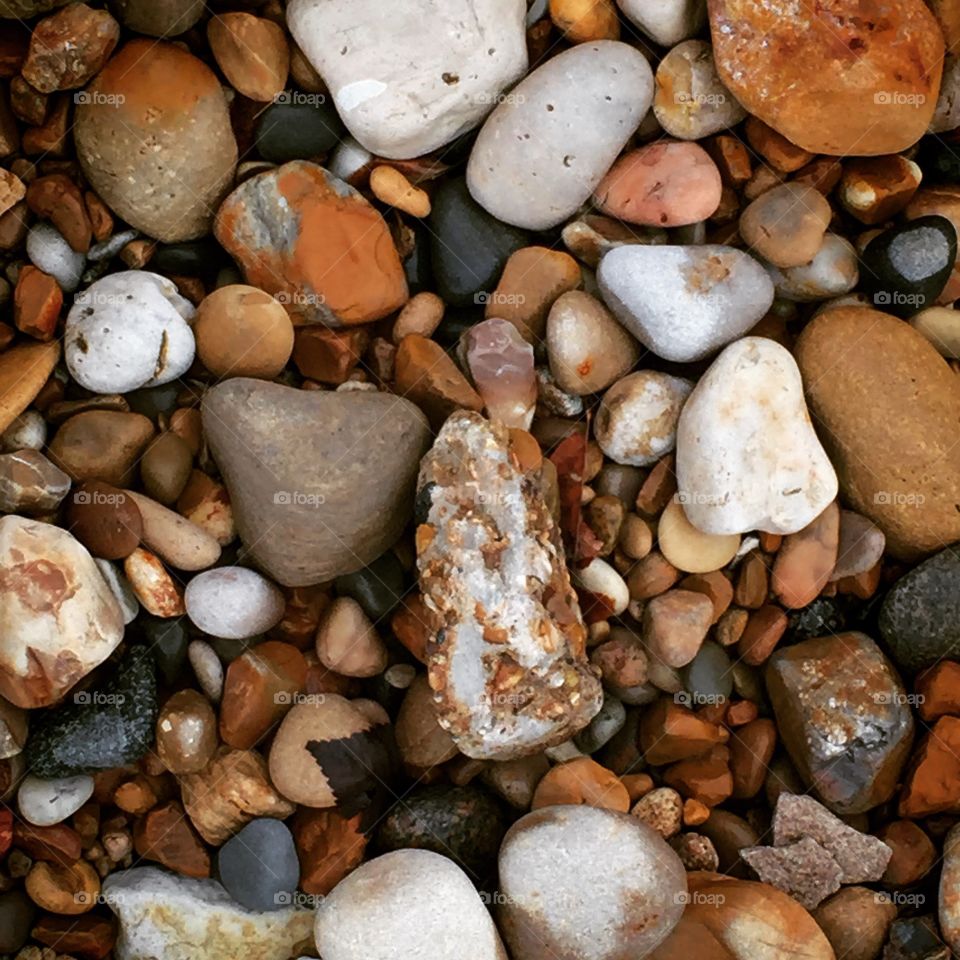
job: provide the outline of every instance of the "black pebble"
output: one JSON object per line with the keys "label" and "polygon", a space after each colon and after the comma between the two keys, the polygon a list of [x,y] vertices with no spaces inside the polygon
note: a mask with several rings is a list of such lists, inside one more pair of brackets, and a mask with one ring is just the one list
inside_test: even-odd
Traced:
{"label": "black pebble", "polygon": [[414,246],[412,251],[403,262],[403,267],[411,296],[420,292],[433,290],[433,279],[430,258],[430,246],[429,233],[421,223],[417,222],[412,228],[414,235]]}
{"label": "black pebble", "polygon": [[14,890],[0,894],[0,953],[13,954],[19,951],[27,941],[37,913],[37,909],[29,898],[20,890]]}
{"label": "black pebble", "polygon": [[167,275],[195,277],[206,276],[215,273],[224,266],[229,266],[231,262],[223,248],[212,238],[160,245],[149,261],[148,270]]}
{"label": "black pebble", "polygon": [[317,102],[317,95],[295,93],[288,96],[304,98],[306,102],[277,102],[268,107],[260,116],[255,133],[255,141],[258,152],[264,160],[280,164],[295,160],[309,160],[332,151],[344,134],[344,127],[330,99]]}
{"label": "black pebble", "polygon": [[182,620],[157,618],[144,614],[137,623],[143,634],[146,645],[153,655],[161,677],[167,685],[172,685],[183,667],[187,657],[189,639]]}
{"label": "black pebble", "polygon": [[826,597],[818,597],[811,604],[790,614],[787,633],[788,639],[795,642],[824,636],[831,633],[840,633],[846,629],[846,612],[838,598]]}

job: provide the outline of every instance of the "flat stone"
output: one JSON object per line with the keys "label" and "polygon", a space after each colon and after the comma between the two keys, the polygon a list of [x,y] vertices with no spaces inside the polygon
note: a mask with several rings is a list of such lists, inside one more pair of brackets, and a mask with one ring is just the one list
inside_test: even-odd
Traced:
{"label": "flat stone", "polygon": [[[410,402],[387,394],[300,391],[261,381],[237,377],[207,391],[202,405],[205,435],[228,488],[239,534],[256,562],[276,581],[288,587],[318,583],[365,567],[395,542],[411,514],[415,471],[429,438],[426,420]],[[238,436],[245,438],[241,448],[235,443]]]}
{"label": "flat stone", "polygon": [[169,801],[152,808],[134,823],[134,849],[140,858],[158,863],[179,874],[197,878],[209,877],[211,869],[210,856],[187,818],[179,801]]}

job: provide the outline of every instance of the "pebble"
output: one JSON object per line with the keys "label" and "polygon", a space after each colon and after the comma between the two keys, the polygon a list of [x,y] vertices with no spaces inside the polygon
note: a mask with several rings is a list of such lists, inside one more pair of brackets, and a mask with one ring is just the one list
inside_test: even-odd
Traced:
{"label": "pebble", "polygon": [[741,336],[762,318],[773,302],[773,286],[760,264],[741,251],[720,245],[682,246],[633,246],[618,247],[604,256],[596,276],[605,301],[621,323],[646,347],[664,359],[685,362],[704,358],[729,342]]}
{"label": "pebble", "polygon": [[439,325],[443,318],[445,307],[443,300],[433,292],[424,291],[414,295],[402,308],[393,326],[392,337],[394,343],[399,344],[407,335],[418,334],[426,338],[430,338]]}
{"label": "pebble", "polygon": [[856,251],[849,241],[839,235],[829,232],[824,235],[822,244],[810,262],[803,265],[782,269],[769,265],[767,270],[775,286],[777,297],[791,301],[808,302],[843,296],[855,288],[859,279],[859,269]]}
{"label": "pebble", "polygon": [[834,502],[801,530],[786,537],[776,556],[771,573],[771,591],[787,609],[804,608],[817,597],[829,581],[836,563],[839,541],[840,510]]}
{"label": "pebble", "polygon": [[716,534],[706,533],[694,526],[689,520],[681,499],[671,499],[660,518],[657,533],[659,549],[668,562],[679,570],[690,573],[708,573],[719,570],[732,561],[740,547],[741,539],[738,534]]}
{"label": "pebble", "polygon": [[347,819],[335,810],[313,810],[301,807],[292,819],[290,824],[301,863],[300,887],[305,893],[325,896],[363,860],[367,844],[367,839],[361,824],[362,814]]}
{"label": "pebble", "polygon": [[47,452],[50,459],[76,482],[100,481],[118,488],[132,483],[136,466],[144,450],[154,434],[154,424],[145,416],[135,413],[106,410],[89,410],[75,414],[62,424],[50,443]]}
{"label": "pebble", "polygon": [[714,63],[712,48],[709,43],[699,40],[687,40],[672,47],[660,62],[655,75],[656,90],[653,107],[656,119],[667,134],[685,140],[698,140],[736,125],[746,116],[746,112],[720,80]]}
{"label": "pebble", "polygon": [[[733,689],[733,676],[731,660],[724,648],[717,643],[708,640],[703,643],[694,659],[687,665],[684,677],[685,686],[690,695],[690,700],[702,703],[723,703],[729,699]],[[737,765],[733,764],[735,781],[736,786]]]}
{"label": "pebble", "polygon": [[[637,818],[588,806],[547,808],[530,813],[515,823],[506,835],[499,857],[500,889],[505,898],[499,913],[501,931],[512,954],[530,960],[543,960],[560,955],[607,960],[625,956],[645,956],[670,933],[682,915],[687,886],[683,864],[658,833]],[[622,904],[630,903],[630,924],[623,923]],[[582,896],[585,889],[592,891],[589,898]],[[565,851],[559,862],[557,850]]]}
{"label": "pebble", "polygon": [[850,960],[876,960],[881,955],[891,924],[897,915],[897,907],[891,898],[880,895],[875,891],[862,886],[850,886],[842,889],[819,905],[811,914],[829,940],[836,954]]}
{"label": "pebble", "polygon": [[709,598],[702,594],[680,589],[673,589],[649,600],[643,611],[643,638],[645,647],[653,657],[671,667],[677,668],[685,666],[695,658],[705,638],[713,619],[713,606]]}
{"label": "pebble", "polygon": [[854,511],[840,509],[839,541],[836,563],[829,579],[832,582],[866,573],[875,567],[881,560],[885,547],[885,538],[881,530],[869,519]]}
{"label": "pebble", "polygon": [[451,734],[440,726],[432,693],[426,675],[420,675],[412,682],[405,695],[396,718],[394,732],[399,753],[404,763],[419,768],[428,768],[445,763],[459,754]]}
{"label": "pebble", "polygon": [[75,251],[54,226],[45,222],[38,222],[31,227],[26,240],[26,250],[32,264],[45,273],[53,276],[64,291],[70,293],[78,289],[87,259],[83,253]]}
{"label": "pebble", "polygon": [[882,878],[884,885],[895,887],[906,887],[914,885],[927,875],[937,861],[939,854],[931,839],[920,826],[910,820],[893,820],[879,829],[876,834],[893,852]]}
{"label": "pebble", "polygon": [[186,688],[170,696],[160,709],[156,724],[156,752],[167,771],[177,775],[201,772],[213,758],[218,745],[216,716],[208,700],[196,690]]}
{"label": "pebble", "polygon": [[[602,39],[618,39],[620,32],[616,9],[612,0],[602,0],[596,3],[591,0],[553,0],[549,5],[549,11],[552,22],[572,44]],[[528,23],[537,10],[532,7],[528,12]]]}
{"label": "pebble", "polygon": [[31,266],[25,265],[20,271],[14,297],[14,323],[17,329],[34,339],[46,341],[53,339],[58,323],[63,300],[62,291],[54,278]]}
{"label": "pebble", "polygon": [[426,191],[413,185],[401,171],[394,167],[386,165],[379,165],[370,172],[369,183],[371,190],[380,201],[418,218],[427,217],[431,210],[429,195]]}
{"label": "pebble", "polygon": [[515,326],[507,320],[493,317],[473,325],[467,330],[464,343],[467,367],[490,419],[516,429],[525,431],[529,429],[533,419],[537,398],[534,351],[533,347],[525,341]]}
{"label": "pebble", "polygon": [[[558,256],[549,257],[545,254],[524,254],[524,264],[514,264],[514,272],[520,277],[519,289],[509,294],[496,285],[499,277],[501,286],[509,281],[511,261],[529,244],[528,234],[499,220],[490,214],[471,196],[465,178],[453,178],[440,185],[433,197],[430,219],[430,256],[437,292],[445,302],[454,306],[465,306],[490,302],[503,319],[512,319],[510,311],[519,305],[525,317],[532,313],[526,306],[524,288],[534,283],[528,278],[530,257],[546,262],[533,277],[546,272],[548,289],[555,288],[569,268],[565,261],[560,262],[566,269],[556,270]],[[554,267],[548,274],[543,267]],[[548,307],[543,307],[543,318]],[[579,269],[575,276],[579,282]]]}
{"label": "pebble", "polygon": [[893,584],[883,601],[878,622],[881,634],[895,660],[904,670],[912,672],[931,666],[946,658],[956,657],[960,649],[960,552],[948,546],[908,572]]}
{"label": "pebble", "polygon": [[198,357],[207,369],[218,378],[235,377],[253,377],[271,380],[281,373],[290,358],[294,343],[294,330],[288,314],[281,303],[261,289],[240,284],[232,284],[213,291],[198,306],[193,327]]}
{"label": "pebble", "polygon": [[687,517],[697,529],[712,533],[744,533],[757,530],[788,535],[804,528],[832,502],[837,492],[837,477],[812,427],[805,403],[800,372],[788,351],[772,340],[749,336],[726,348],[698,383],[681,413],[677,435],[677,471],[679,494]]}
{"label": "pebble", "polygon": [[[588,723],[601,707],[601,687],[585,656],[586,635],[565,565],[559,533],[545,505],[542,490],[511,461],[508,429],[465,411],[449,418],[420,467],[418,498],[423,505],[417,540],[420,581],[434,634],[428,647],[431,687],[436,691],[440,723],[452,733],[461,752],[474,758],[504,760],[563,742]],[[489,552],[481,547],[494,539],[506,546]],[[487,637],[495,638],[496,656],[488,655]],[[541,585],[531,592],[526,571],[538,571],[529,582]],[[535,633],[550,640],[531,643]],[[466,542],[480,545],[468,551],[462,547]]]}
{"label": "pebble", "polygon": [[40,514],[54,511],[69,491],[71,482],[69,477],[39,452],[27,449],[16,453],[0,454],[0,511],[7,513]]}
{"label": "pebble", "polygon": [[204,570],[216,563],[220,556],[220,546],[213,537],[175,512],[138,493],[126,491],[140,512],[142,523],[141,539],[144,545],[159,556],[164,562],[180,570],[191,571]]}
{"label": "pebble", "polygon": [[682,826],[683,800],[678,792],[670,787],[660,787],[652,790],[639,799],[630,811],[631,816],[635,817],[653,829],[667,841],[680,832]]}
{"label": "pebble", "polygon": [[261,817],[250,822],[220,848],[217,855],[218,878],[231,897],[248,911],[277,911],[292,903],[298,885],[300,866],[290,829],[280,821]]}
{"label": "pebble", "polygon": [[386,618],[399,603],[408,591],[408,578],[405,568],[401,565],[394,552],[388,551],[357,571],[337,577],[335,583],[336,593],[341,597],[350,597],[357,601],[371,620],[378,622]]}
{"label": "pebble", "polygon": [[766,846],[747,848],[741,851],[741,856],[762,881],[790,895],[808,910],[813,910],[824,899],[840,889],[841,869],[828,851],[811,838],[804,837],[798,841],[778,847]]}
{"label": "pebble", "polygon": [[[68,532],[57,527],[9,514],[0,520],[0,564],[6,572],[0,587],[0,616],[9,634],[0,655],[0,694],[18,706],[29,708],[51,705],[61,698],[70,688],[111,654],[124,637],[121,611],[89,554]],[[39,589],[46,601],[38,605],[33,598]]]}
{"label": "pebble", "polygon": [[[833,155],[873,155],[897,153],[913,145],[926,132],[936,105],[944,42],[935,18],[922,2],[884,3],[872,18],[858,19],[854,0],[838,1],[831,15],[811,17],[807,8],[778,0],[770,6],[740,6],[728,0],[710,5],[710,23],[718,72],[723,82],[748,111],[805,150]],[[843,52],[835,45],[837,24],[841,18],[845,29]],[[886,31],[882,40],[874,33],[881,17]]]}
{"label": "pebble", "polygon": [[322,900],[316,912],[315,931],[317,948],[326,960],[402,960],[420,955],[436,960],[461,960],[465,943],[469,943],[471,960],[502,960],[506,955],[495,924],[467,875],[451,860],[429,850],[404,849],[385,854],[359,866]]}
{"label": "pebble", "polygon": [[910,325],[925,337],[938,351],[944,358],[953,359],[960,357],[960,314],[952,308],[933,306],[922,310],[910,318]]}
{"label": "pebble", "polygon": [[269,19],[257,17],[245,12],[223,13],[211,18],[207,25],[207,38],[217,63],[232,87],[244,96],[259,102],[274,101],[284,90],[289,70],[290,56],[287,40],[282,26]]}
{"label": "pebble", "polygon": [[957,230],[946,217],[932,215],[921,217],[884,231],[871,240],[862,252],[862,286],[877,309],[905,318],[933,305],[947,283],[957,258]]}
{"label": "pebble", "polygon": [[36,907],[21,890],[12,890],[0,894],[0,950],[12,955],[20,951],[31,935],[36,918]]}
{"label": "pebble", "polygon": [[402,306],[408,298],[407,283],[394,242],[381,215],[360,193],[316,164],[296,160],[258,174],[240,184],[223,202],[214,221],[214,236],[239,265],[248,284],[274,296],[285,307],[296,325],[322,323],[336,327],[357,325],[380,319]]}
{"label": "pebble", "polygon": [[184,596],[187,614],[194,625],[211,636],[229,639],[244,639],[266,632],[283,618],[285,606],[284,594],[268,580],[253,570],[235,566],[226,566],[198,574],[188,583]]}
{"label": "pebble", "polygon": [[623,702],[609,693],[604,696],[604,701],[600,711],[591,721],[589,725],[576,736],[575,741],[578,748],[585,753],[594,753],[606,745],[624,726],[626,722],[626,712]]}
{"label": "pebble", "polygon": [[309,939],[313,913],[291,904],[268,912],[253,912],[240,907],[217,881],[180,876],[149,865],[114,872],[104,882],[103,893],[106,903],[117,916],[120,928],[115,953],[117,960],[140,960],[153,956],[173,960],[219,960],[226,956],[243,956],[249,960],[286,960],[295,953],[297,947]]}
{"label": "pebble", "polygon": [[204,8],[202,0],[155,0],[151,3],[145,3],[141,0],[117,0],[116,7],[118,17],[127,28],[135,32],[157,37],[177,36],[193,27],[203,14]]}
{"label": "pebble", "polygon": [[[524,24],[526,5],[520,0],[467,0],[440,14],[427,0],[406,0],[396,5],[387,19],[374,1],[324,3],[317,0],[293,0],[287,11],[287,23],[296,43],[330,89],[338,111],[353,137],[374,154],[391,159],[417,158],[442,147],[476,126],[528,68]],[[421,57],[429,49],[429,59]]]}
{"label": "pebble", "polygon": [[32,342],[19,344],[0,353],[0,430],[6,431],[24,411],[35,398],[52,372],[60,357],[60,347],[56,341],[48,343]]}
{"label": "pebble", "polygon": [[162,618],[170,618],[183,616],[185,611],[181,589],[168,572],[159,557],[147,550],[137,547],[124,561],[124,573],[138,601],[151,615]]}
{"label": "pebble", "polygon": [[873,640],[861,633],[844,633],[803,641],[773,654],[766,669],[767,688],[776,715],[780,737],[806,785],[815,788],[822,801],[836,814],[860,813],[886,801],[892,795],[911,746],[914,725],[901,680]]}
{"label": "pebble", "polygon": [[[226,483],[239,534],[256,563],[277,582],[288,587],[313,584],[353,572],[374,560],[396,541],[412,512],[413,488],[418,461],[428,442],[428,424],[417,408],[404,399],[382,393],[341,393],[301,391],[253,379],[235,378],[206,391],[202,407],[205,436]],[[237,447],[236,436],[244,436],[243,448]],[[356,446],[356,436],[364,436],[364,444]]]}
{"label": "pebble", "polygon": [[224,685],[224,671],[222,663],[216,653],[210,645],[204,641],[195,640],[190,642],[187,651],[187,656],[201,689],[211,702],[219,703],[221,699]]}
{"label": "pebble", "polygon": [[739,234],[754,252],[778,268],[797,267],[811,262],[820,250],[832,216],[830,205],[824,196],[812,186],[798,182],[782,184],[766,191],[750,203],[740,216]]}
{"label": "pebble", "polygon": [[350,597],[337,597],[322,614],[317,630],[316,639],[317,656],[323,665],[341,675],[353,677],[371,677],[380,675],[388,664],[388,651],[374,627],[358,602]]}
{"label": "pebble", "polygon": [[[960,401],[958,380],[927,340],[899,319],[859,307],[828,310],[805,327],[794,350],[807,390],[807,398],[837,472],[843,497],[849,507],[873,521],[886,536],[887,550],[898,559],[915,559],[960,538],[960,486],[960,453],[948,420]],[[890,373],[880,382],[872,372],[881,368]],[[888,450],[904,451],[903,457],[891,460]]]}
{"label": "pebble", "polygon": [[503,222],[528,229],[541,230],[556,226],[571,216],[590,196],[651,105],[653,96],[653,76],[647,61],[638,51],[618,41],[600,40],[579,45],[552,58],[524,78],[490,115],[475,141],[466,170],[470,193],[482,207]]}
{"label": "pebble", "polygon": [[32,773],[26,776],[21,783],[17,795],[17,805],[21,816],[29,823],[39,827],[46,827],[65,822],[90,799],[94,791],[94,779],[87,775],[81,775],[50,779],[44,779]]}
{"label": "pebble", "polygon": [[8,427],[0,435],[0,452],[9,453],[28,449],[40,451],[45,446],[47,438],[47,425],[42,415],[37,410],[27,410],[15,417]]}
{"label": "pebble", "polygon": [[343,131],[343,126],[333,105],[322,95],[300,94],[281,94],[260,114],[255,132],[255,145],[261,157],[271,163],[282,164],[297,160],[309,160],[328,153],[335,148]]}
{"label": "pebble", "polygon": [[65,332],[65,358],[72,377],[85,388],[95,393],[112,394],[168,383],[186,373],[194,358],[194,338],[188,322],[195,316],[192,305],[177,293],[177,287],[167,279],[145,271],[125,271],[102,278],[78,295],[67,317]]}
{"label": "pebble", "polygon": [[651,4],[648,0],[617,0],[618,6],[627,19],[660,46],[670,48],[699,33],[706,23],[706,3],[702,0],[668,0],[662,3]]}
{"label": "pebble", "polygon": [[65,777],[118,767],[138,761],[151,747],[157,713],[156,685],[153,660],[144,646],[131,647],[121,661],[112,677],[94,690],[75,693],[71,702],[63,704],[33,725],[26,753],[31,770],[43,777]]}
{"label": "pebble", "polygon": [[845,209],[863,223],[870,225],[881,224],[902,211],[909,204],[921,182],[923,172],[916,163],[901,156],[895,155],[884,157],[853,158],[844,163],[838,194],[838,198]]}
{"label": "pebble", "polygon": [[192,472],[193,454],[187,442],[175,433],[169,431],[159,435],[145,451],[140,463],[141,480],[148,495],[163,505],[171,505],[175,503],[187,484]]}

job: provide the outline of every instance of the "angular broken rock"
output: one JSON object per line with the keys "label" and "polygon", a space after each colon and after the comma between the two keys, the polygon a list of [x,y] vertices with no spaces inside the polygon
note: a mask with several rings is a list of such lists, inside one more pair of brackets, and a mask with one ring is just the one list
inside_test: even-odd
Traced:
{"label": "angular broken rock", "polygon": [[808,910],[812,910],[823,900],[840,889],[842,870],[831,854],[813,839],[806,837],[783,847],[761,846],[742,848],[739,855],[756,873],[761,880],[792,896]]}
{"label": "angular broken rock", "polygon": [[418,461],[429,443],[429,426],[420,411],[407,400],[386,393],[302,391],[260,380],[236,377],[207,391],[202,408],[204,433],[227,486],[239,534],[253,561],[285,587],[317,584],[362,569],[395,543],[410,516]]}
{"label": "angular broken rock", "polygon": [[166,960],[223,960],[228,957],[242,957],[246,960],[286,960],[312,946],[313,911],[290,905],[265,913],[249,911],[238,905],[217,881],[179,876],[154,867],[139,867],[113,873],[103,884],[104,900],[119,918],[120,930],[115,950],[116,960],[145,960],[162,957]]}
{"label": "angular broken rock", "polygon": [[11,514],[0,519],[0,679],[0,694],[16,705],[25,708],[49,706],[66,693],[78,681],[107,658],[124,638],[123,613],[88,551],[64,529]]}
{"label": "angular broken rock", "polygon": [[469,411],[451,415],[421,466],[417,499],[418,570],[426,607],[434,619],[428,650],[430,683],[436,694],[439,721],[453,736],[460,750],[472,758],[507,760],[565,741],[589,723],[602,704],[602,690],[596,673],[585,657],[586,633],[566,567],[559,532],[546,505],[538,475],[524,474],[511,454],[508,429]]}
{"label": "angular broken rock", "polygon": [[36,514],[55,510],[69,491],[71,483],[69,476],[61,470],[37,450],[28,449],[0,455],[0,512]]}

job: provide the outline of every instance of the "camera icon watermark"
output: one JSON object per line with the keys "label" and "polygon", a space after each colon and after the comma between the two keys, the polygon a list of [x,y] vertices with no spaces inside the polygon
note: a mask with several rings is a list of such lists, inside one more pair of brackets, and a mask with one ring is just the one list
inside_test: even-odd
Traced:
{"label": "camera icon watermark", "polygon": [[278,491],[273,494],[273,503],[280,506],[311,507],[315,508],[325,504],[327,498],[322,494],[317,494],[294,490],[295,491]]}

